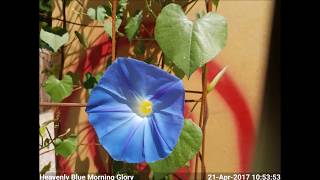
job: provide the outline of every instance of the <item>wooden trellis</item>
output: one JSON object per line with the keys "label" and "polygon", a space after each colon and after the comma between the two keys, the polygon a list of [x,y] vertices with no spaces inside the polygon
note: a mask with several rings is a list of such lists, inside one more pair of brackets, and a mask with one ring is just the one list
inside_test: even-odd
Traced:
{"label": "wooden trellis", "polygon": [[[193,99],[189,100],[185,100],[186,103],[194,102],[195,103],[191,110],[192,112],[198,103],[201,103],[199,118],[199,126],[202,130],[203,137],[200,152],[197,153],[195,160],[194,179],[196,180],[197,178],[199,160],[200,158],[201,174],[201,178],[202,180],[206,179],[206,170],[204,161],[205,157],[205,147],[206,127],[208,116],[207,90],[207,68],[206,63],[202,68],[202,91],[186,90],[185,93],[194,93],[202,95],[200,99],[196,100]],[[116,12],[118,1],[116,0],[112,0],[112,59],[113,62],[117,57],[116,50],[117,36],[115,23],[116,21]],[[39,102],[40,107],[76,107],[74,108],[81,107],[86,107],[87,103],[59,103],[43,102]],[[82,26],[84,24],[79,24],[71,22],[66,20],[66,0],[63,0],[62,9],[63,19],[55,19],[63,21],[63,28],[66,29],[66,23],[70,23]],[[61,68],[59,74],[59,79],[62,79],[63,75],[64,59],[65,61],[64,52],[64,48],[62,45],[61,54]],[[207,12],[212,12],[212,0],[206,0],[206,6]],[[113,159],[109,158],[108,169],[108,173],[112,175],[112,160]],[[164,64],[164,59],[162,54],[159,60],[161,61],[160,66],[163,70]],[[194,3],[193,6],[198,0],[190,0],[185,6],[189,5],[190,3]],[[100,26],[88,26],[91,27],[102,27]]]}

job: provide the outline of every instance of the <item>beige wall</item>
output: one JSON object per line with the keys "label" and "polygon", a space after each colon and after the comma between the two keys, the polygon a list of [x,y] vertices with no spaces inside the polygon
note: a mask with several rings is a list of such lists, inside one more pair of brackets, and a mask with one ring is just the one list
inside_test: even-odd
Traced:
{"label": "beige wall", "polygon": [[[273,0],[221,0],[219,7],[218,12],[227,18],[228,24],[228,36],[227,45],[216,58],[217,63],[222,66],[228,65],[227,72],[236,83],[245,98],[252,113],[254,126],[257,127],[260,113],[262,94],[263,89],[271,25],[273,5]],[[206,167],[208,172],[232,172],[239,171],[239,157],[237,137],[237,132],[234,121],[234,116],[229,108],[217,92],[213,91],[208,97],[209,101],[209,118],[207,126],[206,157]],[[65,118],[66,124],[65,129],[70,127],[72,132],[79,135],[79,142],[84,143],[90,143],[86,137],[88,130],[87,117],[84,108],[75,108],[64,111],[69,116]],[[79,172],[97,172],[94,158],[90,154],[89,146],[80,146],[78,152],[68,159],[68,165],[72,171]],[[66,49],[67,58],[65,64],[66,68],[65,72],[70,70],[75,71],[78,67],[81,60],[79,57],[84,57],[84,51],[79,44],[72,31],[70,38],[70,43]],[[68,25],[68,30],[74,31],[76,30],[88,37],[90,47],[95,44],[95,42],[104,32],[102,28],[97,28],[93,29],[88,27],[84,28],[76,25]],[[81,8],[74,0],[68,8],[67,18],[68,20],[86,24],[93,24],[97,25],[99,23],[92,23],[88,18],[81,15],[77,15],[72,9],[79,11]],[[185,89],[201,90],[201,79],[200,75],[195,73],[190,80],[184,79]],[[85,90],[79,90],[67,101],[80,102],[85,102],[86,93]],[[195,13],[205,9],[204,0],[200,0],[188,15],[191,19],[195,19]],[[126,46],[118,47],[118,55],[128,55],[129,44]],[[92,1],[84,0],[82,4],[87,4],[91,7],[105,1]],[[56,0],[55,5],[54,17],[60,17],[59,6]],[[138,7],[138,4],[143,4],[143,1],[131,1],[130,6]],[[100,154],[106,162],[106,155],[101,148]],[[94,73],[102,70],[103,65],[94,70]],[[197,108],[194,113],[198,118],[199,108]],[[61,25],[60,21],[54,21],[54,25]],[[149,49],[153,50],[154,45],[150,44]],[[188,99],[193,97],[188,94]],[[59,57],[56,57],[56,61],[59,61]]]}

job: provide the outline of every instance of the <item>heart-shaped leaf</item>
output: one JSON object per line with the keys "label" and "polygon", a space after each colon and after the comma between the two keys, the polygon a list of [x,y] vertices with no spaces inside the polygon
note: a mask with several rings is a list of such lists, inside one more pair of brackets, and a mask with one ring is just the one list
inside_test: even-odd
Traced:
{"label": "heart-shaped leaf", "polygon": [[217,55],[225,45],[227,37],[227,25],[224,17],[215,13],[210,12],[193,22],[189,20],[179,5],[178,5],[172,3],[163,8],[156,21],[155,32],[155,38],[165,55],[172,60],[175,65],[180,69],[189,77],[197,68],[201,67]]}
{"label": "heart-shaped leaf", "polygon": [[96,10],[97,14],[97,20],[101,22],[103,22],[107,14],[105,7],[104,7],[101,5],[100,4],[97,8],[97,12]]}
{"label": "heart-shaped leaf", "polygon": [[97,19],[96,18],[96,10],[92,8],[89,8],[87,12],[87,15],[93,20]]}
{"label": "heart-shaped leaf", "polygon": [[154,179],[161,179],[167,175],[174,172],[179,168],[185,166],[186,163],[193,158],[200,148],[202,140],[202,132],[199,126],[194,123],[190,120],[189,121],[188,119],[184,121],[184,126],[183,128],[177,144],[172,153],[166,158],[162,160],[154,162],[155,163],[149,163],[149,165],[154,174]]}
{"label": "heart-shaped leaf", "polygon": [[63,79],[61,80],[57,79],[54,75],[50,75],[52,76],[49,76],[46,82],[44,87],[46,92],[50,95],[51,99],[55,102],[59,102],[70,95],[71,95],[72,91],[73,85],[72,77],[69,75],[65,75]]}
{"label": "heart-shaped leaf", "polygon": [[40,126],[39,131],[40,135],[43,137],[44,137],[46,130],[46,126]]}
{"label": "heart-shaped leaf", "polygon": [[[111,39],[112,37],[112,23],[110,19],[108,22],[107,20],[104,24],[104,28],[105,32],[107,32]],[[118,18],[116,20],[116,30],[117,32],[119,27],[120,27],[122,20]]]}
{"label": "heart-shaped leaf", "polygon": [[142,12],[144,11],[140,11],[133,17],[131,17],[129,18],[127,23],[125,27],[125,31],[127,36],[130,42],[134,37],[135,37],[137,33],[140,28],[141,23],[142,19]]}
{"label": "heart-shaped leaf", "polygon": [[73,153],[76,149],[76,138],[75,136],[71,136],[66,139],[57,138],[55,142],[55,152],[58,154],[64,156],[62,157],[67,157]]}
{"label": "heart-shaped leaf", "polygon": [[40,39],[42,40],[50,46],[54,51],[55,52],[57,52],[60,47],[66,43],[69,39],[69,34],[67,33],[63,34],[62,36],[52,33],[46,31],[42,29],[41,28],[40,35]]}

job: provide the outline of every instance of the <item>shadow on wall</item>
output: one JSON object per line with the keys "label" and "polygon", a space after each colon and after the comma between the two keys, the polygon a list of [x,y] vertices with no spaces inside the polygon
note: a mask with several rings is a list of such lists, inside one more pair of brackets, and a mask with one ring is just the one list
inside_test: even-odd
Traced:
{"label": "shadow on wall", "polygon": [[265,89],[265,93],[263,103],[260,125],[258,131],[257,145],[255,159],[253,165],[253,172],[267,172],[280,173],[281,168],[280,167],[281,150],[280,135],[280,68],[280,11],[280,1],[276,0],[274,10],[273,24],[269,55],[269,59],[266,80]]}

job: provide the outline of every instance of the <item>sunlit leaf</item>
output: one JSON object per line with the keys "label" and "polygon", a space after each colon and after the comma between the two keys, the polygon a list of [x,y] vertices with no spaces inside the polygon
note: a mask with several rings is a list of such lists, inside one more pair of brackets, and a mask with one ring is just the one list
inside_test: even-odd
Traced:
{"label": "sunlit leaf", "polygon": [[100,4],[97,8],[96,13],[97,11],[97,20],[101,22],[103,22],[107,14],[106,11],[105,7],[101,5]]}
{"label": "sunlit leaf", "polygon": [[66,139],[56,138],[60,140],[56,140],[55,143],[55,152],[58,154],[64,156],[62,157],[67,157],[76,151],[76,138],[75,136],[71,136]]}
{"label": "sunlit leaf", "polygon": [[62,101],[65,98],[71,95],[73,87],[72,77],[69,75],[65,75],[63,79],[61,80],[57,79],[54,75],[50,75],[44,85],[45,90],[50,96],[53,102],[58,102]]}
{"label": "sunlit leaf", "polygon": [[92,8],[89,8],[87,12],[87,14],[92,20],[96,20],[96,10]]}
{"label": "sunlit leaf", "polygon": [[126,8],[127,4],[128,4],[128,0],[119,0],[118,3],[116,14],[118,18],[122,18],[123,17],[123,13]]}
{"label": "sunlit leaf", "polygon": [[44,137],[46,130],[46,126],[40,126],[39,131],[40,135],[43,137]]}
{"label": "sunlit leaf", "polygon": [[[104,29],[110,37],[111,39],[112,37],[112,22],[110,21],[105,21],[104,25]],[[116,30],[117,32],[119,27],[120,27],[122,20],[117,18],[116,21]]]}
{"label": "sunlit leaf", "polygon": [[195,72],[197,68],[201,67],[215,57],[225,45],[227,37],[227,25],[224,17],[215,13],[210,12],[193,22],[189,20],[179,5],[175,4],[170,4],[163,8],[156,21],[155,32],[155,38],[165,55],[172,60],[174,64],[186,74],[189,78],[193,72]]}
{"label": "sunlit leaf", "polygon": [[50,32],[44,31],[46,30],[41,29],[40,34],[40,39],[49,45],[54,51],[55,52],[57,52],[59,48],[65,44],[69,39],[69,34],[67,33],[61,36]]}
{"label": "sunlit leaf", "polygon": [[143,11],[142,10],[140,11],[133,17],[131,17],[129,18],[127,23],[125,27],[125,31],[127,36],[130,42],[134,37],[135,37],[138,32],[139,31],[142,19],[142,15]]}
{"label": "sunlit leaf", "polygon": [[189,121],[188,119],[184,121],[184,126],[180,135],[178,143],[171,154],[166,158],[162,160],[154,162],[155,163],[149,163],[149,165],[154,174],[154,179],[161,179],[165,177],[167,175],[174,172],[179,168],[185,166],[186,163],[194,157],[199,150],[201,145],[202,139],[202,132],[199,126],[194,123],[190,120]]}

